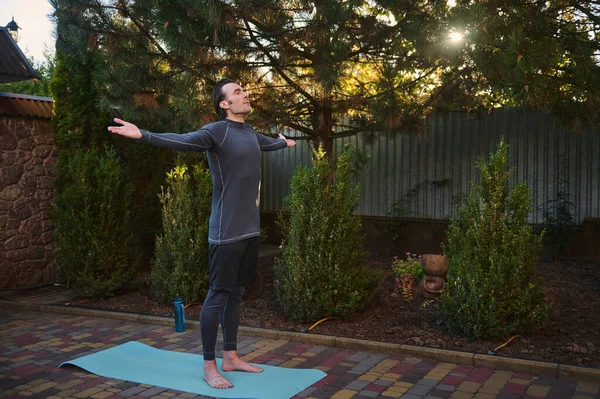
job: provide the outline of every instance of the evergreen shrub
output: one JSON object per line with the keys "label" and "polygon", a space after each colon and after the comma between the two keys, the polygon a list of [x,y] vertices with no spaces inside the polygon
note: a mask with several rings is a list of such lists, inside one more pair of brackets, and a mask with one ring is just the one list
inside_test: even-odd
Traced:
{"label": "evergreen shrub", "polygon": [[286,235],[284,239],[282,256],[275,263],[275,285],[277,297],[285,315],[294,320],[312,321],[325,317],[350,315],[373,298],[379,276],[366,268],[366,253],[362,248],[363,241],[360,218],[354,213],[358,203],[358,187],[351,184],[353,173],[351,166],[352,151],[347,149],[338,157],[335,176],[323,149],[319,148],[315,153],[313,168],[299,166],[291,181],[291,192],[286,198],[286,205],[291,213],[289,220],[280,215],[280,222]]}
{"label": "evergreen shrub", "polygon": [[179,157],[177,166],[167,174],[168,187],[159,195],[162,206],[162,234],[157,238],[154,256],[152,261],[151,284],[154,298],[161,303],[171,303],[175,297],[183,297],[184,303],[201,302],[207,293],[209,284],[208,273],[208,225],[211,209],[212,182],[210,172],[206,164],[196,165],[190,171],[188,166],[179,161],[183,158]]}
{"label": "evergreen shrub", "polygon": [[530,332],[541,328],[547,320],[550,304],[544,302],[544,292],[534,283],[533,272],[541,245],[542,236],[533,234],[527,220],[531,207],[530,192],[525,184],[516,184],[509,193],[509,178],[511,173],[507,170],[508,154],[507,145],[501,141],[495,154],[491,154],[488,163],[481,159],[477,163],[481,181],[474,185],[470,196],[450,224],[444,249],[449,259],[448,283],[440,301],[440,308],[446,323],[453,331],[472,338],[499,339],[510,334]]}
{"label": "evergreen shrub", "polygon": [[60,173],[55,181],[56,192],[55,206],[51,214],[55,223],[54,241],[55,245],[54,257],[58,280],[77,295],[87,297],[104,297],[112,295],[135,275],[139,263],[134,251],[129,225],[131,216],[130,203],[132,188],[125,178],[117,155],[112,148],[103,153],[96,150],[79,149],[71,153],[63,152],[59,157]]}

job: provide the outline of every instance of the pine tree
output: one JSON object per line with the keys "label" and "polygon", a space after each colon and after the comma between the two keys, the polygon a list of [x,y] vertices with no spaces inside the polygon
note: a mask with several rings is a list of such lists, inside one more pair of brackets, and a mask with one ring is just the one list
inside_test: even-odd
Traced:
{"label": "pine tree", "polygon": [[[73,22],[75,27],[93,33],[105,61],[103,75],[106,101],[122,105],[136,121],[162,128],[161,121],[171,121],[175,128],[196,127],[214,118],[208,94],[215,80],[228,75],[250,88],[256,113],[252,122],[259,127],[287,126],[298,131],[302,138],[323,146],[329,154],[334,139],[363,132],[396,132],[408,127],[423,128],[423,118],[436,111],[490,108],[500,105],[519,105],[548,108],[575,125],[598,124],[597,107],[600,90],[597,56],[599,51],[597,1],[563,1],[544,3],[531,0],[516,3],[504,0],[470,2],[458,1],[456,7],[449,7],[447,1],[289,0],[246,0],[234,2],[219,0],[151,1],[143,0],[98,2],[94,0],[60,0],[87,7],[84,16]],[[464,34],[463,41],[453,42],[447,37],[451,31]]]}
{"label": "pine tree", "polygon": [[[363,132],[381,131],[388,132],[421,125],[423,116],[438,110],[488,108],[503,104],[521,104],[533,107],[548,107],[570,122],[598,124],[597,108],[600,80],[598,70],[598,5],[593,1],[574,2],[567,0],[552,3],[495,1],[459,2],[451,9],[445,1],[336,1],[245,0],[238,2],[215,0],[197,0],[150,2],[146,0],[98,2],[94,0],[60,0],[88,7],[85,16],[74,22],[77,28],[93,33],[101,48],[104,61],[105,100],[123,105],[135,119],[159,127],[162,120],[178,120],[177,127],[198,126],[214,118],[208,94],[215,80],[228,75],[250,87],[257,116],[253,123],[261,127],[286,126],[297,130],[305,138],[330,150],[334,139]],[[447,36],[452,30],[466,34],[462,43],[452,43]]]}
{"label": "pine tree", "polygon": [[322,144],[329,155],[334,139],[366,131],[395,130],[421,119],[424,103],[437,80],[434,73],[441,65],[430,56],[436,52],[440,26],[446,7],[442,2],[406,1],[390,3],[355,0],[344,2],[329,0],[318,1],[258,0],[235,2],[212,0],[198,0],[151,2],[140,0],[128,2],[111,1],[100,4],[91,0],[77,0],[77,4],[88,6],[87,21],[77,21],[76,27],[93,33],[100,46],[105,64],[103,75],[105,101],[121,105],[134,121],[164,130],[161,121],[178,121],[170,126],[175,130],[201,126],[215,117],[208,95],[215,81],[225,75],[239,80],[250,89],[255,113],[251,122],[260,128],[286,126],[295,129],[315,145]]}
{"label": "pine tree", "polygon": [[600,53],[600,4],[595,0],[580,1],[564,0],[548,2],[526,1],[518,2],[496,0],[472,2],[457,2],[457,6],[450,11],[449,24],[458,27],[461,32],[466,32],[464,44],[456,55],[455,66],[464,65],[456,86],[463,103],[475,106],[521,105],[533,109],[549,109],[567,125],[577,129],[583,126],[599,126],[600,118],[595,110],[600,102],[600,65],[597,58]]}

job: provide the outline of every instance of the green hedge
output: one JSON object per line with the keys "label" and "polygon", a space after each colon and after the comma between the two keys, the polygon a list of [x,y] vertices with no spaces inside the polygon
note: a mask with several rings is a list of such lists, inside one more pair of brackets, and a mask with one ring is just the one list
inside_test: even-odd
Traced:
{"label": "green hedge", "polygon": [[496,153],[490,155],[489,162],[477,161],[481,180],[474,185],[470,198],[460,209],[457,217],[452,220],[448,233],[448,241],[444,248],[449,259],[449,277],[447,287],[441,298],[440,308],[447,324],[453,331],[472,338],[499,339],[511,334],[535,331],[542,327],[547,319],[550,307],[544,300],[544,293],[534,282],[533,274],[541,244],[541,236],[533,234],[527,220],[531,205],[529,189],[524,184],[517,184],[509,191],[510,171],[507,171],[508,155],[507,145],[501,142]]}
{"label": "green hedge", "polygon": [[154,257],[152,263],[151,281],[153,295],[160,303],[171,303],[175,297],[182,297],[185,303],[202,302],[208,290],[208,222],[211,210],[212,183],[210,173],[205,163],[193,167],[191,172],[186,164],[180,164],[167,174],[168,187],[159,195],[162,206],[162,219],[163,227],[162,234],[157,238]]}
{"label": "green hedge", "polygon": [[131,218],[130,201],[132,188],[130,184],[125,180],[119,160],[114,150],[110,149],[103,153],[93,150],[79,149],[67,157],[64,152],[59,159],[61,173],[55,181],[57,192],[52,216],[56,226],[54,235],[55,245],[54,257],[58,280],[80,296],[93,297],[110,296],[134,276],[139,263],[133,248],[129,224]]}
{"label": "green hedge", "polygon": [[299,167],[291,180],[291,193],[286,199],[286,204],[291,214],[289,221],[280,218],[285,235],[282,257],[275,263],[275,283],[278,300],[284,313],[291,319],[313,321],[324,317],[345,316],[354,312],[373,298],[378,276],[366,269],[366,253],[362,249],[363,240],[360,218],[354,214],[358,203],[358,187],[351,187],[353,172],[351,167],[352,151],[348,149],[338,158],[335,176],[323,150],[319,149],[315,154],[314,168]]}

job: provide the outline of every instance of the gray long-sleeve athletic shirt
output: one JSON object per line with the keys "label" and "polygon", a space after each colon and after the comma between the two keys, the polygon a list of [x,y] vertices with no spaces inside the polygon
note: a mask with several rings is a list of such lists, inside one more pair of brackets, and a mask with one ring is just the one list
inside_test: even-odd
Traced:
{"label": "gray long-sleeve athletic shirt", "polygon": [[274,139],[258,133],[248,124],[223,119],[223,120],[209,124],[197,131],[183,134],[171,133],[154,133],[142,130],[142,137],[139,141],[159,147],[181,151],[206,151],[213,181],[212,208],[209,224],[209,244],[225,244],[260,235],[259,206],[261,170],[261,151],[273,151],[288,147],[285,139]]}

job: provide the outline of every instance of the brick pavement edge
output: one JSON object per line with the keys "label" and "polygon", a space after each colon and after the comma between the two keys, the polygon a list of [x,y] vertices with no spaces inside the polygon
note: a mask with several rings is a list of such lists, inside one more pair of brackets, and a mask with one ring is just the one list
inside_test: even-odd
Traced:
{"label": "brick pavement edge", "polygon": [[[417,356],[421,358],[438,361],[469,365],[477,367],[487,367],[516,372],[533,372],[537,374],[557,378],[574,378],[579,380],[600,383],[600,369],[588,367],[582,367],[546,362],[449,350],[388,343],[348,338],[251,327],[240,326],[239,334],[249,336],[270,339],[282,339],[295,342],[374,352],[382,352],[401,355]],[[32,303],[0,300],[0,309],[17,309],[113,319],[147,324],[174,326],[173,318],[124,312],[118,312],[71,306],[55,305],[44,305]],[[187,320],[186,327],[190,329],[199,329],[199,321]]]}

